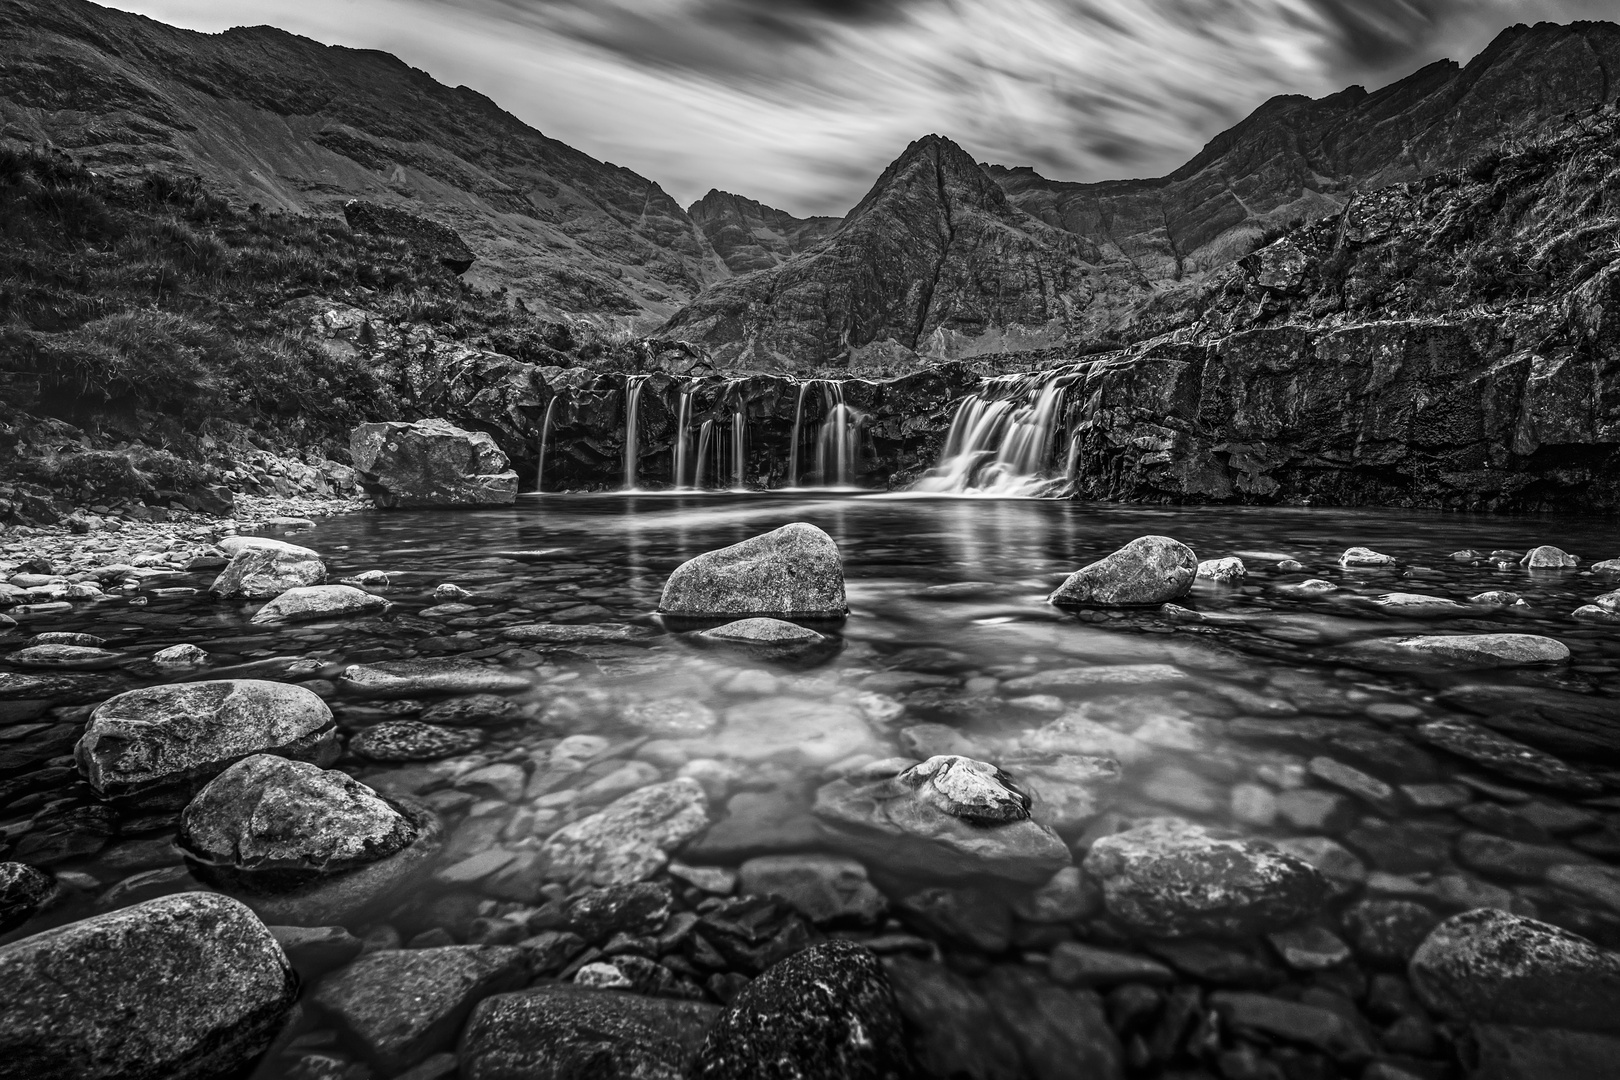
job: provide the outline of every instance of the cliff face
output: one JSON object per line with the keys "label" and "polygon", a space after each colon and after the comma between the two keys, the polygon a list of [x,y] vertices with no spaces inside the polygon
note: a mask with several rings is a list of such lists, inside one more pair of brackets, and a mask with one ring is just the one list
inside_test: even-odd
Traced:
{"label": "cliff face", "polygon": [[933,134],[912,144],[884,173],[835,234],[820,245],[774,266],[716,285],[675,316],[660,332],[709,347],[724,367],[806,371],[827,363],[848,363],[867,349],[888,347],[940,356],[976,351],[953,346],[962,338],[988,349],[1007,346],[1003,334],[1025,335],[1045,345],[1060,339],[1069,327],[1067,313],[1096,287],[1090,271],[1096,250],[1083,239],[1045,225],[1018,210],[970,157],[951,141]]}
{"label": "cliff face", "polygon": [[713,190],[687,209],[690,216],[731,271],[740,274],[775,266],[791,256],[810,249],[837,231],[844,219],[821,216],[802,219],[739,195]]}
{"label": "cliff face", "polygon": [[478,255],[473,279],[508,287],[552,312],[617,315],[656,321],[729,272],[689,216],[653,181],[588,156],[539,133],[465,86],[452,89],[385,53],[330,47],[268,27],[234,29],[218,35],[199,34],[76,0],[0,0],[0,134],[27,141],[50,140],[82,163],[113,177],[139,175],[154,168],[201,175],[212,190],[272,209],[333,211],[354,197],[424,212],[456,229]]}

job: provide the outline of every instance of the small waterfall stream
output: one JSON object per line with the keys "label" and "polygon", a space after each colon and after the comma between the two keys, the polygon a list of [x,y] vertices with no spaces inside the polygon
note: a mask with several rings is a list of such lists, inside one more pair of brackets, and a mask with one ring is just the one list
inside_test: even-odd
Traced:
{"label": "small waterfall stream", "polygon": [[687,468],[691,445],[690,425],[691,391],[687,389],[680,390],[675,440],[673,448],[673,483],[676,490],[684,490],[687,486]]}
{"label": "small waterfall stream", "polygon": [[788,482],[790,487],[800,487],[802,454],[801,447],[803,419],[805,398],[812,384],[810,380],[799,383],[790,446],[790,461],[788,473]]}
{"label": "small waterfall stream", "polygon": [[627,377],[626,386],[625,428],[623,470],[623,490],[636,490],[639,453],[639,410],[641,394],[649,375],[633,375]]}
{"label": "small waterfall stream", "polygon": [[1064,475],[1053,478],[1046,471],[1066,386],[1055,371],[1003,376],[988,380],[980,392],[963,400],[953,420],[938,465],[914,486],[919,492],[1035,497],[1059,495],[1067,487],[1078,457],[1078,440],[1071,440]]}
{"label": "small waterfall stream", "polygon": [[745,412],[740,409],[733,414],[731,456],[731,481],[733,489],[742,490],[745,486],[747,417]]}
{"label": "small waterfall stream", "polygon": [[844,400],[842,383],[831,380],[823,380],[822,385],[826,411],[817,445],[817,469],[822,487],[847,487],[853,485],[856,436],[856,418]]}
{"label": "small waterfall stream", "polygon": [[694,480],[693,485],[694,489],[700,490],[704,489],[704,482],[714,430],[714,421],[706,418],[701,425],[697,448]]}
{"label": "small waterfall stream", "polygon": [[538,459],[536,471],[536,492],[542,491],[543,487],[546,452],[551,429],[554,412],[557,404],[558,398],[554,395],[548,402],[541,427],[538,448]]}

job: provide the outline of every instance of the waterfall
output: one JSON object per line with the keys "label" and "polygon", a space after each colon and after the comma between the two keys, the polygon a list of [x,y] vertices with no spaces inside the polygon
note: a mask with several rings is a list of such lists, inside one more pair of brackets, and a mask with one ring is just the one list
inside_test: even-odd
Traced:
{"label": "waterfall", "polygon": [[822,384],[827,413],[823,422],[817,448],[817,466],[823,486],[847,487],[853,485],[855,441],[855,417],[844,401],[842,383],[826,379]]}
{"label": "waterfall", "polygon": [[693,487],[699,490],[703,489],[714,423],[712,419],[705,419],[701,425],[696,458],[694,483]]}
{"label": "waterfall", "polygon": [[732,467],[732,486],[736,489],[743,489],[745,485],[746,459],[746,430],[747,422],[745,412],[740,409],[733,414],[731,455]]}
{"label": "waterfall", "polygon": [[938,464],[915,485],[915,490],[925,492],[1014,496],[1046,496],[1058,494],[1066,485],[1078,452],[1078,441],[1071,443],[1066,475],[1054,478],[1044,475],[1066,389],[1055,372],[1003,376],[989,380],[977,394],[963,400],[956,413]]}
{"label": "waterfall", "polygon": [[536,492],[543,490],[544,467],[548,440],[554,412],[558,399],[555,395],[548,403],[543,419],[540,433],[536,477]]}
{"label": "waterfall", "polygon": [[807,381],[799,383],[790,447],[790,461],[788,473],[788,483],[791,488],[800,486],[802,420],[806,395],[812,383]]}
{"label": "waterfall", "polygon": [[639,400],[648,375],[633,375],[626,378],[626,410],[623,470],[623,488],[629,491],[636,490],[639,452]]}
{"label": "waterfall", "polygon": [[686,485],[687,462],[690,445],[690,418],[691,390],[683,389],[680,393],[678,409],[676,438],[673,449],[673,477],[674,487],[678,490],[684,489]]}

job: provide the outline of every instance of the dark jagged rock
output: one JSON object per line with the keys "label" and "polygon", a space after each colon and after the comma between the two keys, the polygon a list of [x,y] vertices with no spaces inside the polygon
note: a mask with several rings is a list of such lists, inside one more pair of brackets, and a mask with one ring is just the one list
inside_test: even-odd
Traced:
{"label": "dark jagged rock", "polygon": [[52,875],[33,866],[18,862],[0,862],[0,933],[5,933],[22,925],[51,900],[57,891],[56,882]]}
{"label": "dark jagged rock", "polygon": [[0,950],[0,1056],[9,1075],[37,1080],[106,1080],[154,1077],[195,1080],[235,1074],[266,1048],[294,1006],[298,982],[274,936],[245,906],[224,896],[185,892],[86,919],[15,941]]}
{"label": "dark jagged rock", "polygon": [[875,956],[861,945],[837,940],[811,947],[779,963],[749,984],[712,1026],[690,1071],[694,1080],[907,1080],[916,1071],[904,1038],[901,1019],[889,981]]}
{"label": "dark jagged rock", "polygon": [[406,241],[420,254],[437,260],[457,274],[465,273],[477,258],[455,230],[429,218],[395,207],[359,200],[350,200],[342,207],[345,217],[351,228]]}
{"label": "dark jagged rock", "polygon": [[743,274],[777,265],[792,255],[808,250],[835,233],[843,221],[832,216],[801,219],[748,198],[712,189],[699,201],[688,208],[688,213],[732,272]]}
{"label": "dark jagged rock", "polygon": [[507,505],[516,500],[518,480],[506,457],[487,433],[460,429],[443,420],[429,419],[412,423],[396,422],[368,424],[356,428],[351,436],[351,455],[363,487],[380,506],[402,508],[471,507]]}

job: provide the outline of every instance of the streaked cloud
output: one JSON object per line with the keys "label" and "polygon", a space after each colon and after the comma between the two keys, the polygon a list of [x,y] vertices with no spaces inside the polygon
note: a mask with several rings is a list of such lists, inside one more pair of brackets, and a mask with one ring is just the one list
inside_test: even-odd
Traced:
{"label": "streaked cloud", "polygon": [[1055,179],[1093,180],[1164,174],[1191,157],[1210,138],[1277,93],[1327,94],[1357,82],[1374,88],[1441,56],[1466,61],[1505,26],[1522,21],[1613,17],[1613,0],[660,0],[212,0],[115,0],[113,5],[202,30],[266,22],[331,43],[386,49],[448,83],[473,86],[548,135],[653,178],[684,203],[717,186],[802,214],[844,212],[907,142],[931,131],[953,138],[981,160],[1034,167]]}

